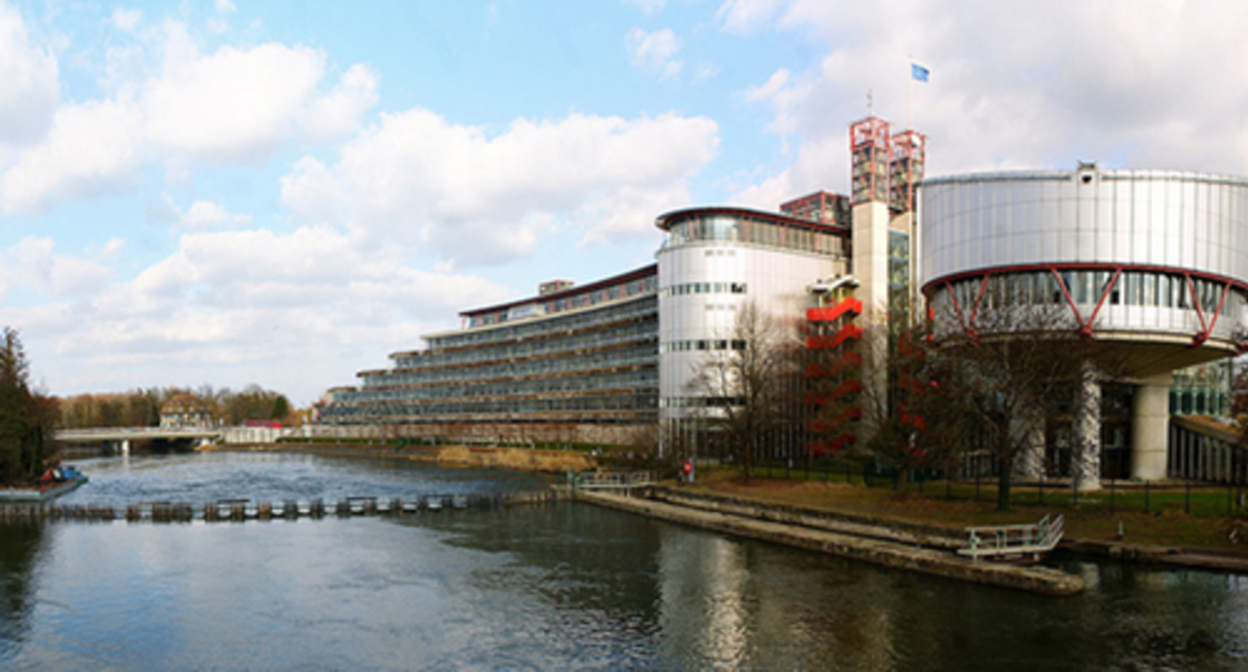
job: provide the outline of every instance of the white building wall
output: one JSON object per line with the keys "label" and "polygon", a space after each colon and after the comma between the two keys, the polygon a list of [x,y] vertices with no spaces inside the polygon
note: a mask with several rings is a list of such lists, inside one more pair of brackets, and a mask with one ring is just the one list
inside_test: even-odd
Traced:
{"label": "white building wall", "polygon": [[1248,180],[1190,172],[1102,170],[1092,168],[1073,171],[986,173],[925,180],[920,189],[922,212],[921,285],[964,271],[1016,265],[1059,263],[1108,263],[1143,265],[1199,271],[1248,283]]}
{"label": "white building wall", "polygon": [[[710,356],[707,352],[690,351],[674,352],[667,345],[677,341],[730,339],[739,310],[749,302],[776,318],[782,328],[795,330],[805,319],[804,309],[811,305],[807,288],[817,280],[844,272],[844,262],[828,256],[723,241],[699,241],[675,247],[666,247],[658,252],[660,355],[660,418],[673,418],[688,414],[686,409],[669,407],[668,399],[693,396],[688,387],[700,363]],[[700,282],[745,283],[747,290],[745,294],[715,293],[672,295],[670,288],[677,285]]]}

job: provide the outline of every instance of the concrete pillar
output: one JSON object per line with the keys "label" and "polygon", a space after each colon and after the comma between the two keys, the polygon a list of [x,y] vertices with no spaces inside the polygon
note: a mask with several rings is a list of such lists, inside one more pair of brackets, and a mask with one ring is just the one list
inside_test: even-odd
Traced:
{"label": "concrete pillar", "polygon": [[1167,373],[1140,380],[1134,395],[1132,407],[1131,477],[1147,480],[1165,479],[1167,474],[1168,427],[1169,419],[1169,390],[1172,383],[1172,373]]}
{"label": "concrete pillar", "polygon": [[[888,314],[888,240],[890,219],[888,205],[880,201],[868,201],[853,205],[851,212],[853,246],[850,271],[859,282],[854,295],[862,302],[862,313],[858,320],[865,333],[862,381],[866,398],[881,400],[887,398]],[[864,426],[859,437],[859,444],[865,443],[874,432],[874,427]]]}
{"label": "concrete pillar", "polygon": [[1100,489],[1101,455],[1101,387],[1092,363],[1085,363],[1081,375],[1081,390],[1076,401],[1076,407],[1072,470],[1077,489],[1081,491],[1094,491]]}
{"label": "concrete pillar", "polygon": [[1016,420],[1015,431],[1026,432],[1025,445],[1014,465],[1016,476],[1029,480],[1039,480],[1044,473],[1045,441],[1043,413],[1037,413],[1031,417]]}
{"label": "concrete pillar", "polygon": [[130,456],[130,441],[127,439],[123,439],[120,443],[120,451],[123,456]]}

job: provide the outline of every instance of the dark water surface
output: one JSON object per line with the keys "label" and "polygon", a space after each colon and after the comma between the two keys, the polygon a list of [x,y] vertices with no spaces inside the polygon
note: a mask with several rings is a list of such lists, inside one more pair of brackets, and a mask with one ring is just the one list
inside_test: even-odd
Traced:
{"label": "dark water surface", "polygon": [[[1071,562],[1064,567],[1084,575],[1089,591],[1075,598],[1047,598],[918,576],[666,524],[584,505],[563,504],[492,511],[451,511],[400,518],[364,518],[232,523],[149,524],[65,522],[0,526],[0,669],[275,669],[288,670],[429,669],[576,669],[1231,670],[1248,668],[1248,580],[1230,574],[1152,570],[1114,564]],[[207,501],[234,496],[269,500],[487,492],[542,487],[542,481],[524,474],[289,456],[215,455],[82,462],[93,480],[65,502]]]}

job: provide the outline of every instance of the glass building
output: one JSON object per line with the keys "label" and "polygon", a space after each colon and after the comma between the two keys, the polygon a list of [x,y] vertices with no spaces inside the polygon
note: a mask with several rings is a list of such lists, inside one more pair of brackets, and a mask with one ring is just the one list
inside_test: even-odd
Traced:
{"label": "glass building", "polygon": [[323,424],[381,424],[402,426],[412,435],[510,437],[544,441],[603,441],[621,438],[611,428],[655,424],[658,404],[658,311],[657,268],[652,265],[584,286],[548,282],[550,290],[533,298],[460,313],[467,328],[425,336],[426,349],[392,353],[392,367],[359,372],[360,385],[330,389],[320,411]]}

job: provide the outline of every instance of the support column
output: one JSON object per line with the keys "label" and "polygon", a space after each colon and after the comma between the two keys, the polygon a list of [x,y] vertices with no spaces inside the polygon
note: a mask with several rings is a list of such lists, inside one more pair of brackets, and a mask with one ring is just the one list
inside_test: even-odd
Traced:
{"label": "support column", "polygon": [[1093,365],[1086,361],[1081,372],[1081,390],[1076,403],[1074,458],[1072,472],[1078,491],[1095,491],[1100,489],[1101,456],[1101,387]]}
{"label": "support column", "polygon": [[120,443],[120,451],[123,456],[130,456],[130,443],[129,439],[123,439]]}
{"label": "support column", "polygon": [[1167,477],[1167,464],[1169,413],[1169,390],[1172,383],[1172,373],[1167,373],[1140,380],[1134,394],[1132,408],[1131,477],[1147,480],[1163,479]]}
{"label": "support column", "polygon": [[1045,436],[1043,414],[1038,413],[1030,417],[1016,421],[1027,426],[1018,428],[1017,431],[1026,431],[1025,445],[1015,463],[1015,474],[1023,479],[1032,480],[1039,480],[1043,474],[1044,466]]}
{"label": "support column", "polygon": [[[888,305],[888,250],[889,210],[886,203],[875,200],[855,204],[851,211],[853,245],[850,271],[860,283],[854,293],[863,305],[859,321],[864,330],[862,380],[865,398],[880,400],[887,399],[887,363],[889,342]],[[875,431],[868,418],[858,437],[859,445],[863,445]]]}

